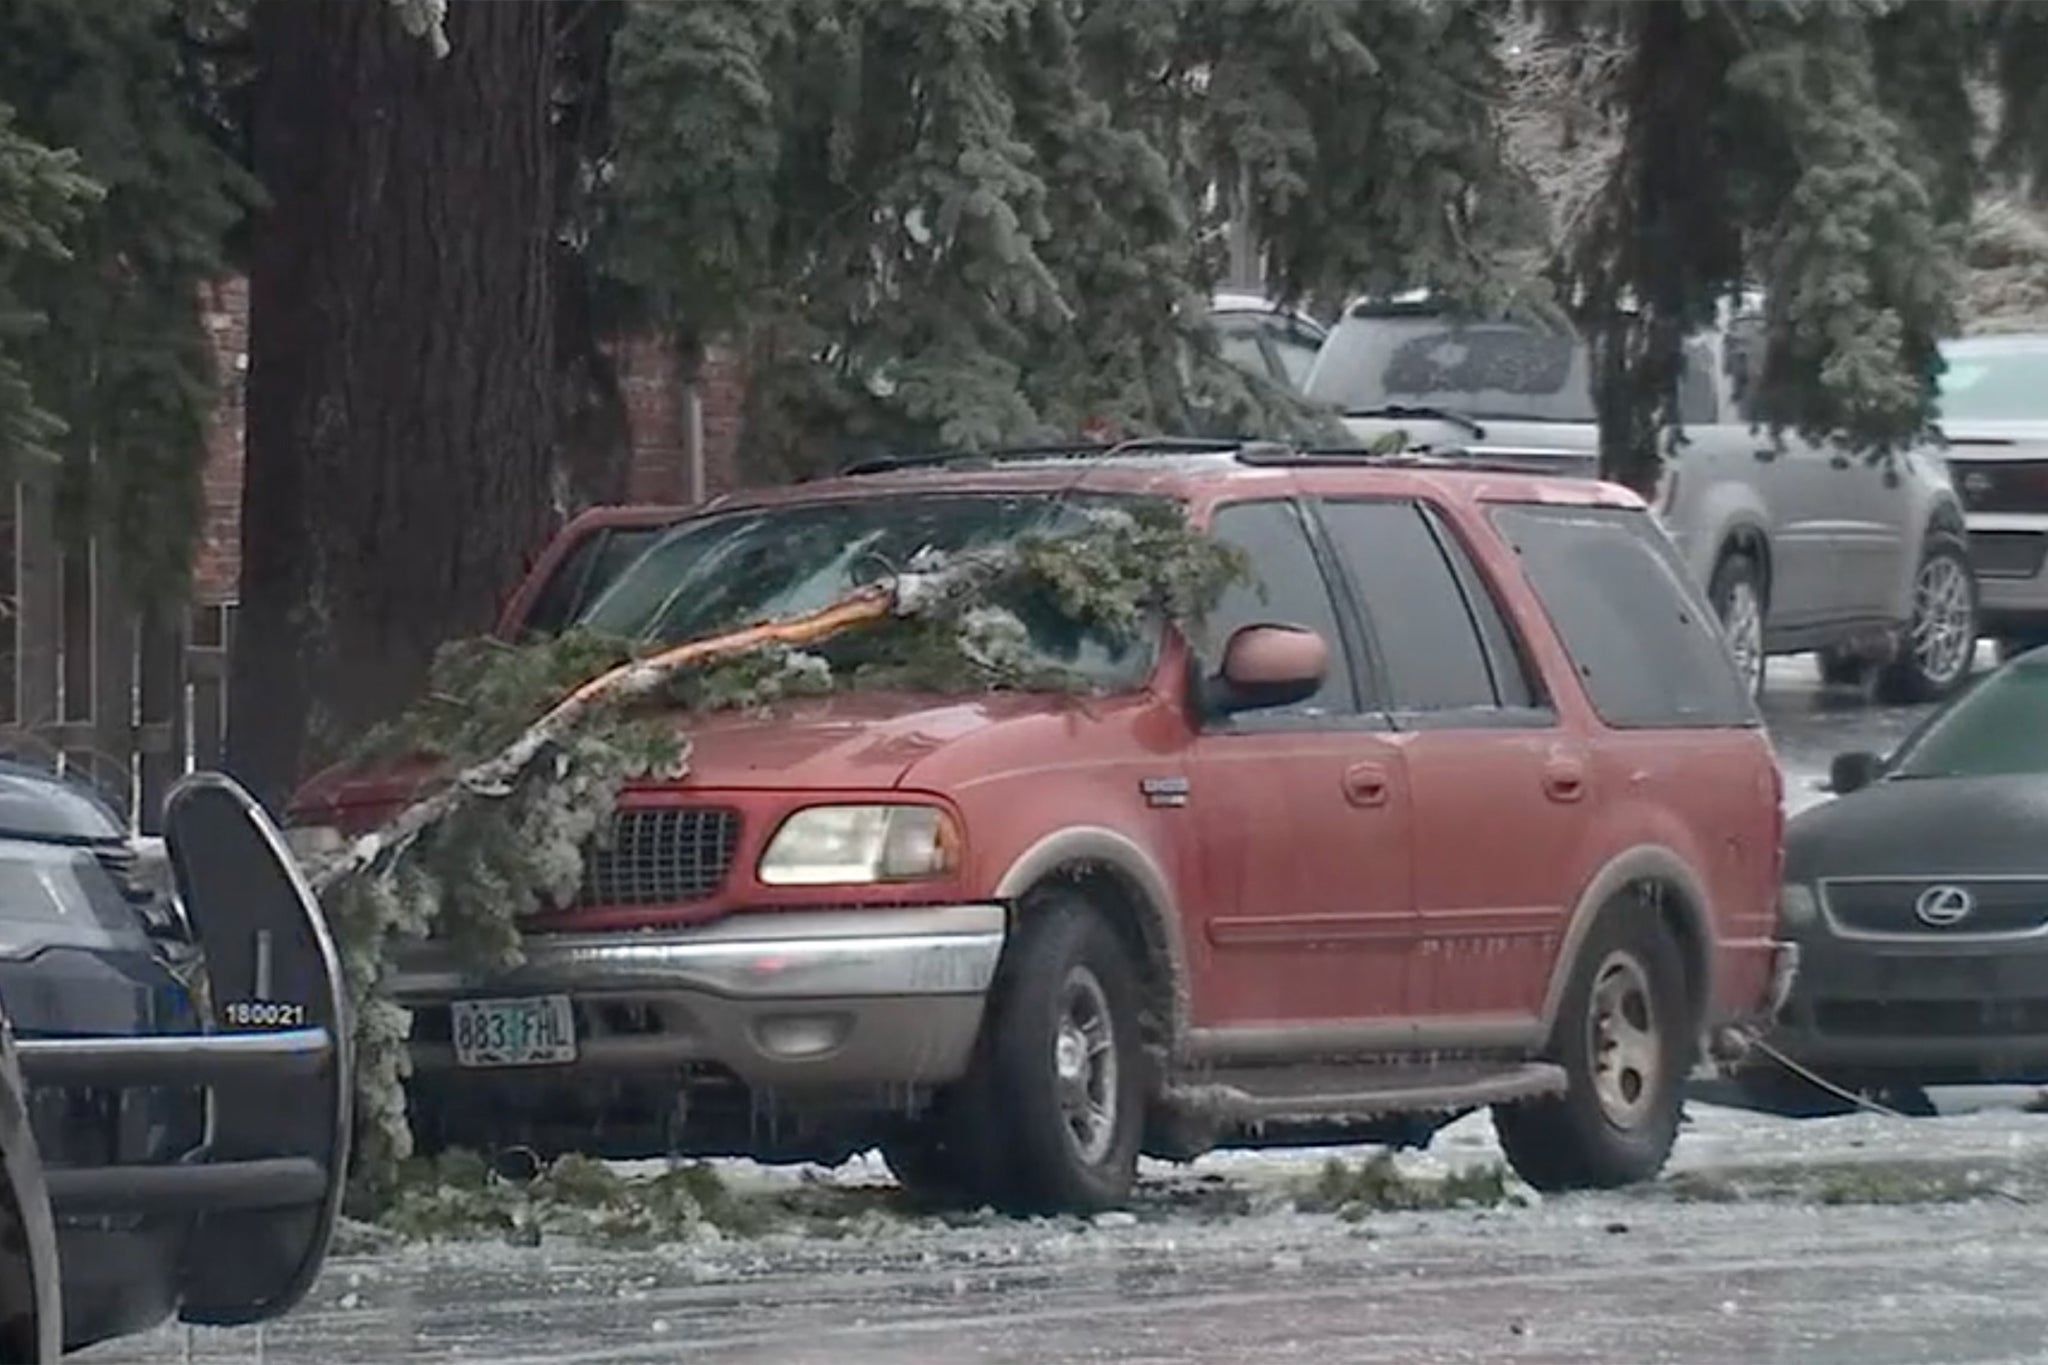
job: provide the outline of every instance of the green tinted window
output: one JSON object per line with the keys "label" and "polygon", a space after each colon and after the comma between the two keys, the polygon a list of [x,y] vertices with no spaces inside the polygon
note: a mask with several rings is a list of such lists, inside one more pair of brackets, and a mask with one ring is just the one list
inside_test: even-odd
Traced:
{"label": "green tinted window", "polygon": [[1935,718],[1905,744],[1891,771],[1897,777],[1999,776],[2048,773],[2048,661],[2019,661],[1993,674]]}

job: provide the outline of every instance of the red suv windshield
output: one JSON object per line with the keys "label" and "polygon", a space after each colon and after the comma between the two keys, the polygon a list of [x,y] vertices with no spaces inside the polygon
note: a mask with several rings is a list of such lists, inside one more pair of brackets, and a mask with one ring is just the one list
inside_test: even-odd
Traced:
{"label": "red suv windshield", "polygon": [[[847,593],[899,570],[923,549],[954,553],[991,548],[1025,535],[1058,536],[1085,527],[1088,507],[1107,504],[1108,499],[1073,500],[1046,494],[907,494],[778,506],[691,519],[673,529],[582,614],[577,625],[595,632],[666,644],[704,637],[760,621],[789,618],[823,608]],[[1037,597],[989,602],[1022,622],[1030,647],[1046,664],[1095,687],[1111,690],[1135,687],[1148,677],[1156,647],[1156,632],[1136,641],[1116,641],[1062,615],[1051,602]],[[887,641],[860,639],[824,648],[828,657],[850,650],[889,653]],[[849,674],[834,666],[839,677],[882,679],[886,671],[856,668]]]}

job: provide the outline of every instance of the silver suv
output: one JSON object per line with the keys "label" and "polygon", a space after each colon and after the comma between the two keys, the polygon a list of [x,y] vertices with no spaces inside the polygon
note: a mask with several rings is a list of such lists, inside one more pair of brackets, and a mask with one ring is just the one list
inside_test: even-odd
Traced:
{"label": "silver suv", "polygon": [[2048,642],[2048,468],[2048,332],[1980,336],[1955,340],[1942,348],[1946,367],[1941,387],[1941,421],[1949,445],[1948,464],[1967,509],[1971,552],[1983,592],[1982,628],[2008,657]]}
{"label": "silver suv", "polygon": [[[1762,356],[1763,317],[1746,307],[1686,343],[1679,411],[1687,442],[1667,467],[1655,500],[1660,519],[1718,612],[1746,679],[1761,691],[1768,655],[1820,651],[1824,676],[1837,685],[1874,682],[1879,696],[1897,702],[1932,701],[1954,692],[1968,678],[1977,638],[1977,591],[1961,506],[1941,456],[1917,450],[1884,466],[1791,436],[1778,443],[1748,421],[1744,391]],[[1369,440],[1399,429],[1420,446],[1455,448],[1590,477],[1597,473],[1598,437],[1585,348],[1574,336],[1524,323],[1459,320],[1424,298],[1354,303],[1332,332],[1306,382],[1308,396],[1336,406],[1355,435]]]}

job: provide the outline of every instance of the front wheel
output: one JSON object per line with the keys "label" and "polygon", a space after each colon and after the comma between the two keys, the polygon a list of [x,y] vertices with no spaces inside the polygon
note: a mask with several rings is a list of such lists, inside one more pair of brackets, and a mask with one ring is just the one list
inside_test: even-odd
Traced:
{"label": "front wheel", "polygon": [[1684,1079],[1690,1055],[1691,1017],[1678,948],[1650,905],[1628,898],[1605,909],[1585,941],[1562,1000],[1550,1054],[1568,1073],[1565,1094],[1495,1108],[1495,1128],[1510,1164],[1524,1180],[1541,1191],[1616,1187],[1654,1178],[1667,1159],[1679,1128]]}
{"label": "front wheel", "polygon": [[1709,601],[1720,620],[1743,682],[1752,696],[1762,696],[1768,664],[1765,647],[1766,591],[1763,577],[1754,560],[1745,553],[1733,552],[1725,554],[1715,569],[1709,585]]}
{"label": "front wheel", "polygon": [[1915,579],[1913,613],[1897,656],[1878,677],[1879,698],[1891,704],[1915,704],[1942,700],[1956,692],[1969,677],[1977,642],[1978,597],[1975,576],[1962,540],[1950,533],[1938,533],[1930,537]]}
{"label": "front wheel", "polygon": [[949,1096],[948,1158],[935,1169],[898,1169],[912,1181],[938,1174],[940,1185],[968,1186],[1007,1211],[1022,1213],[1094,1212],[1124,1203],[1133,1188],[1147,1093],[1145,1056],[1138,1033],[1140,985],[1130,954],[1107,920],[1084,897],[1058,890],[1028,898],[1017,914],[1017,927],[999,968],[970,1073]]}

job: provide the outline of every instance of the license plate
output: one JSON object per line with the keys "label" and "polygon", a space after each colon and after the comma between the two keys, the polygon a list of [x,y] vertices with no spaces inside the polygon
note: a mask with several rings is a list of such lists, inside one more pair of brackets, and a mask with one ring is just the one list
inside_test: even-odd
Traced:
{"label": "license plate", "polygon": [[1880,978],[1887,993],[1902,999],[1943,999],[1968,998],[1995,992],[1998,984],[1996,965],[1979,957],[1926,957],[1891,960]]}
{"label": "license plate", "polygon": [[452,1002],[450,1026],[458,1065],[475,1068],[557,1065],[573,1062],[577,1054],[573,1014],[568,996],[539,997]]}

